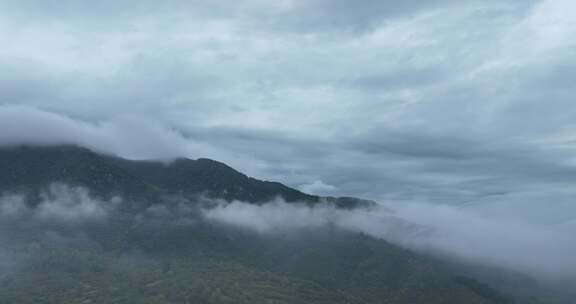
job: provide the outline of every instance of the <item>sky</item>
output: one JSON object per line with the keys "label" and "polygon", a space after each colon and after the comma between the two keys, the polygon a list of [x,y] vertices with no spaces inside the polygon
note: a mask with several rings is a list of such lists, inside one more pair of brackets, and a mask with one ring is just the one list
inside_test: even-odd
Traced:
{"label": "sky", "polygon": [[463,206],[490,217],[503,216],[545,225],[576,225],[576,88],[572,81],[576,76],[576,2],[569,0],[404,0],[266,0],[210,1],[192,0],[140,1],[0,0],[0,145],[72,143],[133,159],[188,157],[207,157],[222,161],[247,174],[262,179],[278,181],[314,194],[354,196],[388,202],[414,201]]}

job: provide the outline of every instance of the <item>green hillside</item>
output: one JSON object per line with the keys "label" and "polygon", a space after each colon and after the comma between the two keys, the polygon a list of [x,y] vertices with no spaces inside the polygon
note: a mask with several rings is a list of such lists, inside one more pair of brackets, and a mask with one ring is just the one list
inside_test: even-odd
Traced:
{"label": "green hillside", "polygon": [[[265,235],[210,221],[202,217],[202,210],[213,197],[225,201],[240,200],[261,204],[276,197],[282,197],[289,202],[303,202],[307,204],[333,204],[340,208],[356,208],[369,206],[371,202],[349,198],[323,198],[305,194],[278,183],[259,181],[213,160],[178,160],[169,164],[146,161],[130,161],[99,154],[77,147],[63,146],[59,147],[19,147],[0,150],[0,188],[6,194],[20,194],[26,211],[14,215],[6,208],[0,210],[0,255],[5,257],[5,266],[0,277],[0,303],[391,303],[420,304],[463,303],[480,304],[513,303],[512,299],[474,279],[449,271],[431,259],[365,235],[327,227],[307,230],[289,234]],[[109,210],[104,218],[58,221],[43,215],[43,200],[51,198],[50,188],[54,183],[86,188],[97,204],[108,205],[115,198],[121,197],[119,208]]]}

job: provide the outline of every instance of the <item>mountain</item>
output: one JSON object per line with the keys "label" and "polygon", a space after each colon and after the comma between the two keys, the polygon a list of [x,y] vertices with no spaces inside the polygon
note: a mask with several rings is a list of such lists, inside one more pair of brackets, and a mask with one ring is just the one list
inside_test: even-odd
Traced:
{"label": "mountain", "polygon": [[3,189],[35,189],[57,182],[89,188],[94,194],[105,197],[117,194],[136,199],[171,193],[190,195],[202,193],[212,197],[258,202],[269,200],[278,194],[289,201],[318,201],[318,197],[307,195],[278,183],[260,181],[249,177],[219,162],[207,159],[192,160],[188,159],[177,159],[170,163],[150,161],[132,161],[95,153],[87,149],[71,146],[60,146],[56,147],[17,147],[0,150],[0,166],[4,172],[0,178]]}
{"label": "mountain", "polygon": [[0,167],[3,172],[0,176],[0,190],[37,191],[54,183],[63,183],[68,185],[85,187],[98,197],[109,198],[116,195],[136,200],[150,201],[159,199],[163,195],[178,195],[191,198],[201,195],[212,198],[217,198],[229,201],[236,200],[254,203],[263,203],[279,197],[288,202],[304,202],[312,204],[322,201],[332,203],[345,208],[370,205],[374,202],[348,197],[336,198],[330,197],[322,198],[318,196],[306,194],[277,182],[262,181],[245,175],[220,162],[203,158],[195,160],[187,159],[177,159],[167,163],[159,161],[134,161],[97,153],[84,148],[73,146],[60,146],[40,147],[19,146],[0,149]]}
{"label": "mountain", "polygon": [[0,149],[0,189],[3,194],[0,207],[0,303],[350,303],[439,303],[477,303],[482,304],[513,303],[513,299],[470,277],[457,274],[427,257],[375,238],[329,225],[304,228],[297,232],[259,233],[225,223],[212,221],[204,216],[205,210],[238,200],[259,206],[280,198],[290,204],[313,206],[330,206],[342,210],[373,207],[374,202],[352,198],[330,198],[309,195],[276,182],[261,181],[247,176],[222,163],[207,159],[179,159],[169,162],[127,160],[73,146],[11,147]]}

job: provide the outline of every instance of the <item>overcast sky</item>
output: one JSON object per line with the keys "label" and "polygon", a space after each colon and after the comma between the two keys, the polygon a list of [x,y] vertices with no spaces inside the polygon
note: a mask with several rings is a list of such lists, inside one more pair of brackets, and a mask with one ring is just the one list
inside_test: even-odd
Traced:
{"label": "overcast sky", "polygon": [[544,212],[563,223],[576,217],[576,47],[576,2],[572,0],[432,0],[239,0],[235,1],[203,0],[112,0],[90,1],[60,0],[0,0],[0,143],[75,143],[133,158],[208,157],[223,161],[250,175],[287,184],[313,193],[356,196],[386,201],[415,200],[482,206],[505,202],[510,210],[535,210],[534,218]]}

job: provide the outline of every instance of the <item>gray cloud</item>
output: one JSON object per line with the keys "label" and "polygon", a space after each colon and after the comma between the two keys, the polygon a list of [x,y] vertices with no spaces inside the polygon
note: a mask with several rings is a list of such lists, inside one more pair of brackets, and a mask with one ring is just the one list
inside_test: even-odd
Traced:
{"label": "gray cloud", "polygon": [[131,158],[211,157],[256,177],[280,181],[292,186],[329,184],[332,195],[351,195],[384,201],[423,201],[466,206],[471,213],[525,221],[527,226],[538,222],[565,227],[570,220],[570,204],[576,197],[572,184],[575,177],[574,144],[576,140],[573,71],[576,30],[573,0],[505,1],[362,1],[328,0],[260,1],[150,1],[94,2],[25,0],[0,2],[0,144],[46,144],[73,143]]}
{"label": "gray cloud", "polygon": [[[175,20],[183,18],[198,18],[214,20],[232,19],[249,28],[262,27],[281,32],[309,33],[314,32],[360,32],[372,30],[388,20],[412,15],[427,9],[434,9],[443,4],[450,4],[450,0],[408,0],[401,3],[390,1],[365,1],[361,4],[351,0],[288,0],[284,1],[242,0],[232,4],[221,1],[193,1],[171,0],[160,3],[152,1],[125,1],[121,3],[107,0],[96,3],[81,1],[48,1],[26,0],[15,4],[9,1],[1,1],[6,16],[17,18],[33,17],[53,21],[65,20],[84,26],[103,28],[110,30],[115,26],[168,18]],[[471,5],[476,1],[466,1]],[[27,22],[36,22],[33,18]]]}
{"label": "gray cloud", "polygon": [[364,1],[361,5],[354,1],[348,0],[315,0],[307,1],[297,0],[295,1],[286,1],[284,8],[275,18],[280,17],[281,22],[273,21],[272,25],[282,30],[295,30],[303,32],[320,31],[337,31],[360,32],[372,30],[380,25],[389,19],[417,12],[426,9],[434,8],[438,5],[447,1],[437,0],[429,1],[411,0],[400,3],[392,1]]}

